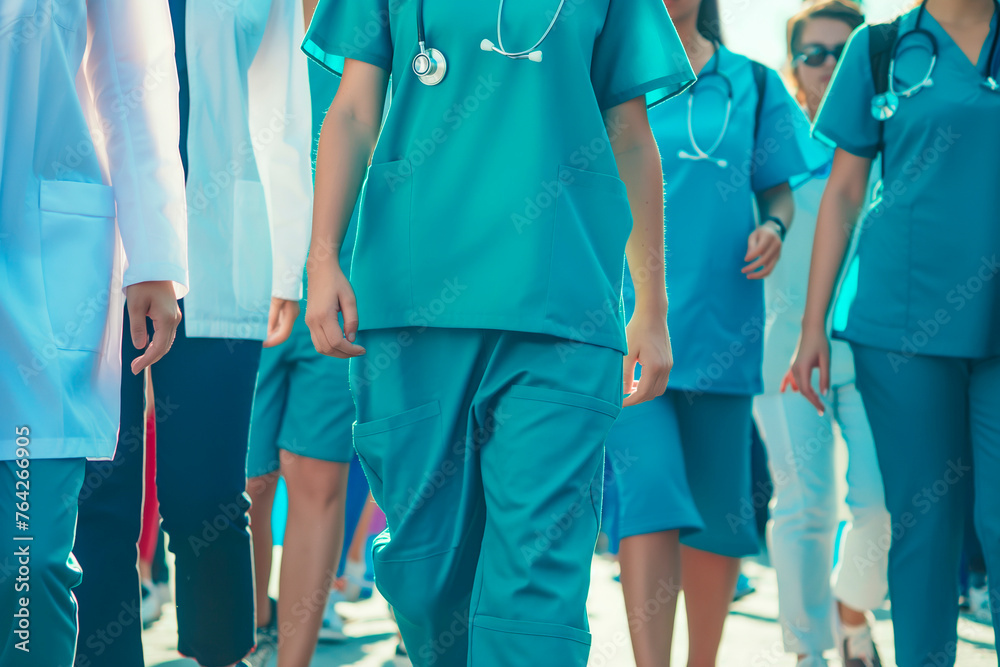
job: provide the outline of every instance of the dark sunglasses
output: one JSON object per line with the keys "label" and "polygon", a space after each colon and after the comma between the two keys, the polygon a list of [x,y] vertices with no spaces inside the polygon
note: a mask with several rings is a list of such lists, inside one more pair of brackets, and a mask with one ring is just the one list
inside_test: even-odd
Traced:
{"label": "dark sunglasses", "polygon": [[839,61],[847,44],[842,43],[829,50],[825,45],[815,44],[805,45],[800,52],[795,58],[794,62],[797,64],[804,64],[809,67],[817,68],[823,66],[829,56],[833,56],[835,61]]}

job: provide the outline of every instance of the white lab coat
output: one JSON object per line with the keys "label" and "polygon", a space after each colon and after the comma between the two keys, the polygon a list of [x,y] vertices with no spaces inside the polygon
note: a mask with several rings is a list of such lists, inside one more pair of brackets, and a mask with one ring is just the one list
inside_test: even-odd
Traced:
{"label": "white lab coat", "polygon": [[297,301],[302,295],[302,275],[309,242],[312,206],[311,117],[307,62],[299,47],[305,30],[301,0],[187,0],[185,37],[190,99],[188,150],[188,201],[191,292],[185,300],[185,333],[191,337],[264,340],[271,296]]}
{"label": "white lab coat", "polygon": [[31,458],[106,457],[113,453],[119,424],[120,354],[124,286],[151,280],[173,280],[179,297],[187,290],[184,183],[178,148],[177,80],[166,0],[0,0],[0,361],[0,461],[15,458],[15,427],[29,428]]}

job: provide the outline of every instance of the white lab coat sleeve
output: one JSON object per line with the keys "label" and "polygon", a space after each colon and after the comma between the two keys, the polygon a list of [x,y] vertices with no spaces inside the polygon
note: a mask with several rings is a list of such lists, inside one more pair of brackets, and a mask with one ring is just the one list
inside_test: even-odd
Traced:
{"label": "white lab coat sleeve", "polygon": [[272,0],[269,18],[260,46],[249,71],[249,117],[252,141],[267,205],[272,247],[272,296],[289,300],[302,299],[302,277],[310,238],[313,192],[311,157],[311,105],[306,57],[298,49],[305,33],[301,0]]}
{"label": "white lab coat sleeve", "polygon": [[188,283],[187,224],[184,173],[179,150],[179,86],[167,0],[88,0],[88,44],[83,67],[92,100],[92,116],[97,122],[95,143],[101,143],[107,159],[107,168],[117,203],[117,222],[126,257],[123,286],[154,280],[173,280],[178,298],[185,295]]}

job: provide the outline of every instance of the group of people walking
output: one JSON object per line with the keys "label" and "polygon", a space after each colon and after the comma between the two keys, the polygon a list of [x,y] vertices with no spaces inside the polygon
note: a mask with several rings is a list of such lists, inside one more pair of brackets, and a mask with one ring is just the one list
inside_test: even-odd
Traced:
{"label": "group of people walking", "polygon": [[[355,454],[388,525],[371,550],[377,586],[390,605],[413,666],[587,665],[591,642],[586,610],[594,545],[603,522],[620,537],[621,580],[636,667],[669,667],[679,591],[684,591],[690,667],[715,666],[742,559],[760,550],[752,515],[751,424],[761,431],[775,488],[766,546],[778,578],[782,641],[801,667],[821,667],[836,648],[845,667],[881,666],[868,613],[891,600],[897,666],[955,665],[963,532],[974,530],[982,547],[995,629],[1000,623],[1000,420],[1000,239],[999,8],[994,0],[922,0],[889,23],[870,25],[852,0],[809,1],[789,22],[785,76],[726,48],[727,23],[716,0],[627,0],[461,3],[451,0],[156,0],[5,0],[0,10],[0,355],[2,518],[0,665],[142,666],[136,543],[141,529],[148,378],[157,398],[156,493],[175,568],[179,651],[204,667],[261,666],[276,643],[278,667],[309,665],[344,541],[360,510],[348,497],[348,469]],[[279,475],[288,483],[288,511],[277,603],[269,598],[272,505]],[[834,445],[838,431],[848,448],[846,480],[838,479]],[[845,481],[851,522],[838,537],[839,490]]]}

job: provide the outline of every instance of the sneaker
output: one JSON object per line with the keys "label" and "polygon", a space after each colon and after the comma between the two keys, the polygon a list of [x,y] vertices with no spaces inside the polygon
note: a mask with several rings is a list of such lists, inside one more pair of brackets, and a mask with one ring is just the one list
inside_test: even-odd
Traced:
{"label": "sneaker", "polygon": [[395,654],[393,660],[394,667],[412,667],[412,663],[409,658],[406,650],[401,640],[396,647]]}
{"label": "sneaker", "polygon": [[318,638],[319,642],[329,642],[333,643],[346,641],[347,637],[344,631],[344,620],[337,612],[335,608],[336,603],[344,598],[340,595],[334,595],[332,590],[324,612],[323,619]]}
{"label": "sneaker", "polygon": [[278,636],[277,603],[275,599],[269,598],[271,609],[271,617],[268,625],[256,628],[256,637],[257,643],[252,653],[243,660],[247,667],[264,667],[277,653]]}
{"label": "sneaker", "polygon": [[841,656],[844,667],[883,667],[871,634],[871,627],[867,624],[856,627],[849,627],[839,624],[839,628],[841,635]]}
{"label": "sneaker", "polygon": [[140,586],[141,596],[140,615],[143,628],[146,629],[162,617],[162,607],[169,600],[163,600],[160,596],[159,586],[149,581],[141,581]]}
{"label": "sneaker", "polygon": [[968,593],[969,613],[975,621],[987,624],[992,624],[992,617],[989,598],[990,596],[988,587],[984,585],[980,587],[970,587]]}
{"label": "sneaker", "polygon": [[345,586],[342,592],[346,601],[355,602],[364,599],[370,598],[372,593],[372,584],[367,578],[367,565],[363,562],[352,561],[348,560],[345,567],[344,578],[346,582]]}

